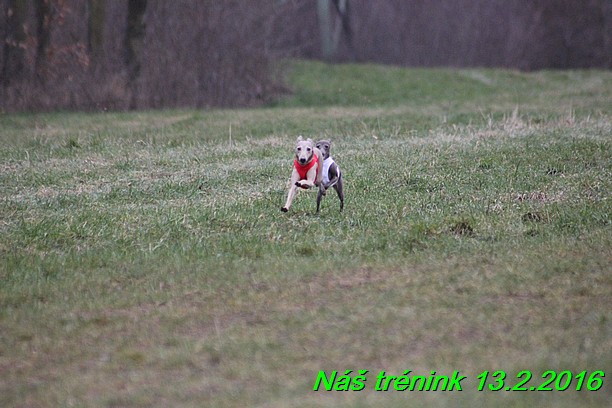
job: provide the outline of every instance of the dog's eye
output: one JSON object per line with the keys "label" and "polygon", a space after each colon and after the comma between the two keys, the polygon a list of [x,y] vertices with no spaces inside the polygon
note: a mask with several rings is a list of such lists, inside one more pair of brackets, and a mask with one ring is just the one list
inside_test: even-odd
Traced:
{"label": "dog's eye", "polygon": [[307,148],[307,151],[310,152],[311,150],[311,148]]}
{"label": "dog's eye", "polygon": [[301,151],[301,147],[299,147],[298,146],[297,151]]}

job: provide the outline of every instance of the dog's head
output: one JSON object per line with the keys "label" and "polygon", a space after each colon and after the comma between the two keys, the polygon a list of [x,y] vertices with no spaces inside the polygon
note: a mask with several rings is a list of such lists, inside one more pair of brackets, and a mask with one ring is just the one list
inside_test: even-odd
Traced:
{"label": "dog's head", "polygon": [[302,165],[309,163],[312,159],[314,154],[314,144],[313,140],[309,138],[305,140],[300,136],[299,136],[296,143],[295,152],[295,156],[299,163]]}
{"label": "dog's head", "polygon": [[331,145],[331,141],[326,139],[321,140],[316,142],[316,147],[321,151],[323,159],[325,159],[329,158],[330,154]]}

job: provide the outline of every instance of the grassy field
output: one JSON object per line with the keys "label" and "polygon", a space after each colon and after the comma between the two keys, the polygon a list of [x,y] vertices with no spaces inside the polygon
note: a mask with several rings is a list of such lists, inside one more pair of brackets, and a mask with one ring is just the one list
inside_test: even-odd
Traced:
{"label": "grassy field", "polygon": [[[0,115],[0,407],[344,407],[499,406],[600,407],[612,398],[612,224],[612,73],[608,71],[558,71],[527,73],[499,70],[410,69],[294,62],[287,78],[295,93],[272,106],[250,110],[174,111],[90,114],[76,113]],[[345,175],[346,207],[340,214],[336,196],[330,191],[316,216],[314,191],[300,192],[288,214],[281,213],[291,168],[293,143],[297,135],[332,138],[333,152]],[[462,373],[462,391],[374,391],[377,376],[383,370],[398,376],[410,369],[414,375]],[[363,391],[312,391],[319,372],[369,370]],[[547,370],[571,372],[573,379],[567,391],[505,391],[524,369],[534,374],[527,387],[539,387]],[[502,391],[478,390],[480,373],[502,371],[508,375]],[[577,390],[580,372],[587,377],[600,370],[606,373],[599,391]]]}

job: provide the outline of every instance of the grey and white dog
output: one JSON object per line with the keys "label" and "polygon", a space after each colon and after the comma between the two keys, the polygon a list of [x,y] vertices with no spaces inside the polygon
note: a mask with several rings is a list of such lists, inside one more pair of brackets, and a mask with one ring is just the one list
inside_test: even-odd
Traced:
{"label": "grey and white dog", "polygon": [[340,202],[340,211],[342,211],[344,206],[344,197],[342,175],[340,168],[331,156],[331,141],[326,139],[315,142],[315,147],[320,150],[323,158],[322,174],[322,178],[317,197],[317,214],[319,211],[322,197],[326,195],[326,190],[331,187],[335,189],[338,195]]}

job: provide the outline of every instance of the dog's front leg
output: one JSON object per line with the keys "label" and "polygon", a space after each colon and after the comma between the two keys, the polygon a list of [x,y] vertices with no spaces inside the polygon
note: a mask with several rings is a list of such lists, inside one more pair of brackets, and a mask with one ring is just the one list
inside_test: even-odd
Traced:
{"label": "dog's front leg", "polygon": [[323,183],[323,185],[325,189],[326,190],[335,185],[338,181],[338,177],[336,176],[332,178],[326,183]]}
{"label": "dog's front leg", "polygon": [[322,183],[323,173],[322,169],[323,167],[323,161],[324,161],[322,153],[319,149],[315,147],[314,152],[317,158],[317,167],[315,175],[315,179],[314,183],[317,187],[318,186]]}
{"label": "dog's front leg", "polygon": [[286,212],[288,211],[291,205],[297,191],[297,187],[299,187],[295,184],[298,183],[299,179],[299,175],[295,169],[294,169],[291,176],[289,190],[286,203],[285,204],[281,209],[281,211]]}
{"label": "dog's front leg", "polygon": [[338,184],[340,171],[338,165],[334,163],[330,166],[329,173],[329,180],[327,183],[323,183],[326,190],[333,186],[335,186],[337,182]]}
{"label": "dog's front leg", "polygon": [[317,195],[317,205],[316,212],[319,213],[320,207],[320,205],[322,198],[325,194],[325,188],[322,183],[321,185],[320,183]]}
{"label": "dog's front leg", "polygon": [[315,186],[315,182],[317,174],[317,170],[316,167],[314,167],[307,171],[306,179],[304,180],[298,181],[296,185],[304,189],[308,189],[314,186]]}

